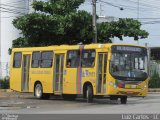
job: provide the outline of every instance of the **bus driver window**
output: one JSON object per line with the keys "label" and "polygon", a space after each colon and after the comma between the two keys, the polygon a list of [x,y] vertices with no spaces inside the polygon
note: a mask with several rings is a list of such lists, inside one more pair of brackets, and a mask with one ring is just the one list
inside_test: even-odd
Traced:
{"label": "bus driver window", "polygon": [[67,67],[71,67],[71,60],[69,58],[67,61]]}

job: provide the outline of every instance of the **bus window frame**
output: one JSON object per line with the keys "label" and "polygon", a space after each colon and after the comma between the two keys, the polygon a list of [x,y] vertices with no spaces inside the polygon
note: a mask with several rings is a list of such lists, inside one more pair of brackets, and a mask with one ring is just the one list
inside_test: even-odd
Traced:
{"label": "bus window frame", "polygon": [[[16,69],[21,68],[22,64],[22,52],[14,52],[13,59],[13,61],[12,68]],[[20,53],[21,54],[20,65],[21,66],[16,67],[15,64],[14,60],[15,62],[15,55],[16,53]]]}
{"label": "bus window frame", "polygon": [[91,67],[83,67],[82,64],[82,58],[83,52],[82,52],[81,57],[81,63],[80,63],[82,68],[94,68],[95,67],[96,57],[96,50],[94,49],[84,49],[83,51],[88,50],[93,50],[95,52],[94,63]]}
{"label": "bus window frame", "polygon": [[[122,81],[145,81],[148,77],[148,72],[146,78],[143,78],[144,79],[142,80],[142,78],[137,77],[138,78],[129,77],[131,78],[127,77],[122,77],[113,75],[111,71],[112,66],[111,65],[112,59],[111,61],[112,57],[111,59],[113,53],[116,53],[111,51],[110,54],[109,67],[109,72],[111,76],[115,79],[122,80]],[[146,54],[147,58],[148,60],[148,54]],[[129,53],[128,51],[127,53]]]}
{"label": "bus window frame", "polygon": [[95,53],[94,64],[90,67],[82,67],[82,57],[83,51],[82,53],[82,54],[81,54],[79,49],[76,49],[72,50],[67,50],[66,59],[66,65],[65,63],[67,69],[68,68],[78,68],[78,66],[76,67],[69,66],[71,67],[67,66],[68,64],[68,59],[69,61],[68,57],[68,53],[71,51],[78,51],[80,55],[79,58],[79,65],[83,68],[94,68],[95,67],[96,57],[96,50],[94,49],[85,49],[82,51],[89,50],[93,50]]}
{"label": "bus window frame", "polygon": [[[54,55],[54,51],[50,50],[51,51],[41,51],[41,58],[39,67],[42,68],[52,68],[53,66]],[[42,53],[44,53],[45,52],[52,52],[52,59],[51,60],[52,62],[50,67],[42,67]],[[48,59],[43,59],[46,60],[50,60]]]}
{"label": "bus window frame", "polygon": [[[80,65],[80,61],[81,57],[80,50],[79,49],[76,49],[72,50],[67,50],[66,59],[66,65],[65,63],[66,68],[78,68]],[[68,58],[68,53],[71,51],[78,51],[79,53],[79,62],[78,66],[74,67],[71,66],[67,66],[67,64],[69,59]]]}
{"label": "bus window frame", "polygon": [[[32,68],[40,68],[41,60],[41,51],[33,51],[32,54],[31,67]],[[40,58],[38,62],[38,67],[33,67],[33,55],[35,52],[39,52],[40,54]]]}

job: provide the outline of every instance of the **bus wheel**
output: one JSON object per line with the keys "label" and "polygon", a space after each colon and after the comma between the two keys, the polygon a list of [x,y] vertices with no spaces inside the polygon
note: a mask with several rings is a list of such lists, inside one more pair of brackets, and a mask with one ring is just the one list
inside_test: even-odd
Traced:
{"label": "bus wheel", "polygon": [[43,95],[42,85],[39,83],[37,84],[36,85],[34,89],[34,94],[36,98],[41,99],[42,99]]}
{"label": "bus wheel", "polygon": [[127,102],[127,96],[123,96],[122,98],[121,96],[121,104],[126,104]]}
{"label": "bus wheel", "polygon": [[87,85],[86,95],[87,103],[92,103],[93,101],[93,90],[91,85],[89,85],[88,87]]}

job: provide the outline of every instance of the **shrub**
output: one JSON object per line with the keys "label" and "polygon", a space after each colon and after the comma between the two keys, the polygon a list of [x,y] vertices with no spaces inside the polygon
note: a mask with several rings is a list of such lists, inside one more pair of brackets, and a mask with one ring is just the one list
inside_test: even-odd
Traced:
{"label": "shrub", "polygon": [[159,74],[155,69],[154,71],[149,82],[149,88],[160,88],[160,78]]}
{"label": "shrub", "polygon": [[9,89],[9,80],[0,80],[0,89]]}

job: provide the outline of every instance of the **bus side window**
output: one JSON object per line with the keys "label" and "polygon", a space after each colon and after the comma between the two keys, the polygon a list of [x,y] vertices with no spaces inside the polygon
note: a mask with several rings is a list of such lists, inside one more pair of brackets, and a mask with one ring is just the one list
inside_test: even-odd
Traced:
{"label": "bus side window", "polygon": [[67,63],[66,61],[66,67],[77,68],[79,66],[80,58],[80,54],[79,50],[71,50],[67,52],[67,61],[66,59]]}
{"label": "bus side window", "polygon": [[21,68],[21,67],[22,53],[20,52],[15,52],[14,54],[13,67],[14,68]]}
{"label": "bus side window", "polygon": [[51,68],[52,67],[53,57],[53,52],[51,51],[47,51],[45,52],[41,52],[41,68]]}
{"label": "bus side window", "polygon": [[82,54],[82,67],[94,67],[95,59],[95,50],[84,50]]}
{"label": "bus side window", "polygon": [[32,68],[38,68],[40,63],[41,57],[41,53],[38,51],[34,52],[33,51],[32,58]]}

